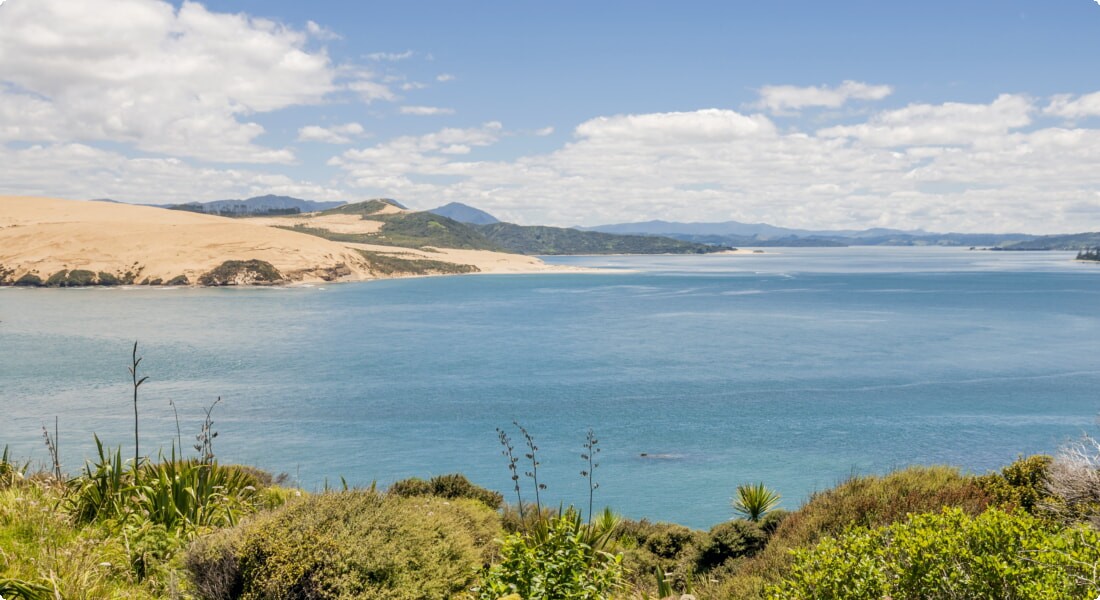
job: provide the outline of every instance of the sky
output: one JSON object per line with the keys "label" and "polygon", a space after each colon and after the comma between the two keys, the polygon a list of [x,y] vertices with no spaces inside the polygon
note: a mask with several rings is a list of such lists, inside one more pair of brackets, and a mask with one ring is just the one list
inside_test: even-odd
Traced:
{"label": "sky", "polygon": [[211,0],[205,3],[152,0],[0,0],[0,193],[164,204],[277,194],[316,200],[395,199],[417,210],[457,200],[514,223],[570,226],[652,220],[759,222],[810,229],[885,227],[933,231],[1057,233],[1100,230],[1100,0],[846,1],[572,1],[540,2]]}

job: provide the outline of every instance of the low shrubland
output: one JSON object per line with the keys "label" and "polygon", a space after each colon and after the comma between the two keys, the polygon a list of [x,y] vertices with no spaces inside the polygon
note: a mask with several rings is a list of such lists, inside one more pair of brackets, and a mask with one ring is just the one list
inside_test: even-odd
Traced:
{"label": "low shrubland", "polygon": [[[591,430],[580,454],[587,493],[577,507],[543,505],[547,485],[539,480],[539,454],[532,433],[517,424],[517,444],[504,429],[497,432],[512,484],[507,505],[501,493],[480,487],[459,474],[401,480],[389,487],[309,493],[281,485],[285,480],[250,467],[218,464],[209,406],[196,440],[196,456],[183,457],[182,434],[166,455],[122,457],[122,450],[96,441],[96,453],[76,476],[65,476],[56,458],[56,431],[44,433],[53,464],[38,472],[5,449],[0,456],[0,597],[33,600],[52,598],[342,599],[349,598],[499,600],[573,600],[666,598],[689,592],[701,600],[780,599],[1094,598],[1100,589],[1100,443],[1088,436],[1069,444],[1055,456],[1026,456],[996,472],[978,476],[941,466],[904,468],[884,475],[854,477],[813,495],[795,511],[777,509],[779,494],[762,483],[735,486],[730,519],[703,531],[674,524],[621,519],[609,510],[594,511],[600,448]],[[137,346],[132,356],[135,442],[139,423]]]}

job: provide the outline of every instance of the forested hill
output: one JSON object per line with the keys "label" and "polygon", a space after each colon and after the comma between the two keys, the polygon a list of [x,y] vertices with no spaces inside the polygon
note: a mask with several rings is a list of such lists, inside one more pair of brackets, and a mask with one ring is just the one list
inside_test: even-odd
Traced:
{"label": "forested hill", "polygon": [[606,254],[703,254],[731,250],[728,246],[687,242],[666,237],[637,235],[620,235],[547,226],[523,226],[506,223],[473,226],[494,244],[508,251],[522,254],[539,255]]}

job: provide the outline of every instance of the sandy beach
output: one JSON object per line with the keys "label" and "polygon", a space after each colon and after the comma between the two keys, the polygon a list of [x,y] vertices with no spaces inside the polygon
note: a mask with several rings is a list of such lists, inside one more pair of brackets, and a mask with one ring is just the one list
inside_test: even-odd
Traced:
{"label": "sandy beach", "polygon": [[[287,282],[352,281],[382,277],[357,250],[365,250],[408,259],[426,259],[475,266],[480,273],[531,273],[573,269],[550,266],[533,257],[495,252],[445,249],[433,251],[332,242],[318,237],[268,226],[287,223],[287,219],[238,219],[118,203],[18,196],[0,196],[0,273],[6,271],[10,282],[30,272],[44,280],[58,271],[79,269],[116,275],[133,274],[135,283],[160,279],[166,282],[183,274],[193,284],[201,276],[229,260],[262,260],[277,268]],[[353,216],[335,215],[319,217],[296,217],[292,220],[321,225],[328,229],[361,232],[378,224]]]}

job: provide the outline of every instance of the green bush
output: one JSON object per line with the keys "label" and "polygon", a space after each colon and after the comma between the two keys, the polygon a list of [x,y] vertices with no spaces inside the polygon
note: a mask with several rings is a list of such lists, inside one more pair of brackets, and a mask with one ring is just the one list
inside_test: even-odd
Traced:
{"label": "green bush", "polygon": [[[246,261],[232,260],[226,261],[217,267],[199,277],[199,284],[206,286],[217,286],[259,284],[272,284],[284,282],[283,276],[272,264],[262,260],[254,259]],[[174,285],[171,281],[168,285]]]}
{"label": "green bush", "polygon": [[709,537],[700,549],[697,564],[700,570],[710,570],[721,566],[729,560],[754,555],[764,548],[767,541],[767,536],[757,523],[746,520],[739,519],[722,523],[715,526],[709,531]]}
{"label": "green bush", "polygon": [[525,600],[603,600],[622,587],[622,556],[599,550],[616,523],[612,520],[609,528],[597,523],[590,527],[583,522],[576,511],[568,510],[560,516],[543,521],[531,532],[510,534],[503,542],[500,562],[484,572],[476,592],[477,600],[494,600],[514,594]]}
{"label": "green bush", "polygon": [[982,489],[990,495],[995,504],[1007,507],[1018,507],[1032,514],[1048,514],[1040,509],[1041,503],[1049,501],[1051,497],[1046,490],[1046,477],[1053,458],[1044,454],[1020,458],[997,473],[992,473],[979,478],[978,482]]}
{"label": "green bush", "polygon": [[388,493],[403,497],[426,496],[435,496],[448,499],[467,498],[476,500],[495,510],[499,508],[504,500],[502,494],[476,485],[469,481],[465,476],[456,473],[437,476],[426,481],[418,478],[410,478],[397,481],[388,489]]}
{"label": "green bush", "polygon": [[968,514],[979,514],[991,503],[991,496],[978,485],[976,478],[961,474],[956,468],[942,467],[911,467],[880,476],[854,477],[832,489],[814,494],[805,505],[782,519],[763,551],[747,559],[737,568],[736,575],[727,578],[718,587],[715,597],[761,598],[767,582],[778,581],[791,568],[791,549],[814,545],[824,537],[840,535],[852,527],[878,527],[905,520],[910,514],[938,512],[944,507],[956,507]]}
{"label": "green bush", "polygon": [[13,284],[15,286],[40,287],[43,285],[43,281],[38,275],[31,273],[27,273],[17,279]]}
{"label": "green bush", "polygon": [[789,600],[810,599],[877,600],[888,597],[898,600],[929,600],[966,598],[1065,600],[1095,597],[1099,583],[1095,565],[1100,564],[1100,534],[1087,528],[1058,529],[1024,512],[1008,513],[994,508],[973,518],[958,508],[949,508],[938,514],[916,514],[905,522],[875,529],[858,528],[838,538],[827,538],[813,548],[797,550],[789,576],[769,590],[772,598]]}
{"label": "green bush", "polygon": [[208,599],[232,597],[235,590],[246,600],[289,598],[342,599],[359,598],[392,600],[452,597],[474,584],[478,570],[490,561],[494,547],[493,540],[499,533],[499,516],[481,504],[471,500],[447,500],[429,497],[404,498],[367,491],[351,491],[310,496],[293,502],[209,540],[195,542],[185,562],[196,590],[230,590],[230,595],[203,595]]}

